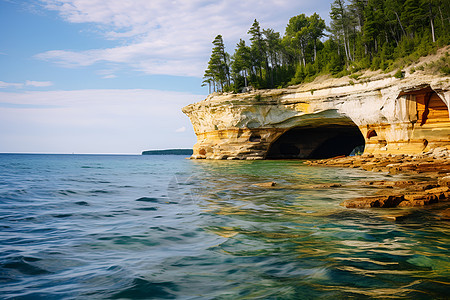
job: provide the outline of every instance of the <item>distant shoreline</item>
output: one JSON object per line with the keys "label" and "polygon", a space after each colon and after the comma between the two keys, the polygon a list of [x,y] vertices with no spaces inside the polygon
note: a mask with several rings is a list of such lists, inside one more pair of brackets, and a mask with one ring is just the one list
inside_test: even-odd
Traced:
{"label": "distant shoreline", "polygon": [[164,150],[150,150],[144,151],[143,150],[142,155],[185,155],[190,156],[193,154],[193,150],[191,149],[168,149]]}

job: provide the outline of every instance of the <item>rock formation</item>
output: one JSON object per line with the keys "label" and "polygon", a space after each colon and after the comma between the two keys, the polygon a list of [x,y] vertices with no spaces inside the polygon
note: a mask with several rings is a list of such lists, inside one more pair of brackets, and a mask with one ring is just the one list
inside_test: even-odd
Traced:
{"label": "rock formation", "polygon": [[[440,203],[447,204],[450,200],[450,151],[445,147],[440,147],[427,152],[415,155],[381,155],[365,154],[360,156],[333,158],[309,161],[305,161],[306,164],[313,166],[320,166],[346,168],[360,168],[367,171],[382,172],[388,174],[395,174],[402,173],[405,177],[412,176],[413,180],[390,181],[393,178],[385,178],[389,180],[373,181],[369,181],[358,183],[368,186],[380,189],[377,195],[361,197],[344,201],[341,205],[350,208],[366,208],[377,207],[381,208],[402,207],[414,207]],[[417,178],[416,174],[422,175]]]}
{"label": "rock formation", "polygon": [[450,121],[449,116],[450,96],[450,77],[423,74],[416,72],[399,79],[387,74],[376,74],[353,81],[348,78],[321,78],[312,83],[283,89],[264,90],[238,94],[212,94],[203,101],[183,107],[183,112],[191,119],[197,138],[192,158],[221,159],[309,158],[324,158],[350,154],[357,145],[367,154],[415,154],[439,147],[450,147]]}

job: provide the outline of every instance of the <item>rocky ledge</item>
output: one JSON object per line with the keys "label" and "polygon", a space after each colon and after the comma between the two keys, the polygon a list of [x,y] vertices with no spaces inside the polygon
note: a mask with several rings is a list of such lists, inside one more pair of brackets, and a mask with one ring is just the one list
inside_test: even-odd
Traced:
{"label": "rocky ledge", "polygon": [[[380,189],[374,196],[356,198],[344,201],[341,205],[348,208],[382,208],[405,207],[414,207],[446,202],[450,202],[450,152],[446,147],[441,147],[416,155],[380,155],[366,154],[359,156],[347,157],[338,157],[320,160],[308,161],[306,163],[312,166],[343,167],[358,168],[368,171],[381,172],[385,172],[389,174],[399,174],[414,175],[421,174],[412,180],[392,181],[385,180],[379,181],[367,181],[363,183]],[[445,213],[450,217],[450,212],[448,208]]]}
{"label": "rocky ledge", "polygon": [[[450,148],[450,77],[439,74],[428,74],[421,71],[413,71],[406,69],[401,79],[394,76],[394,72],[387,73],[367,71],[340,78],[321,76],[312,82],[281,89],[263,90],[237,94],[227,93],[213,93],[204,100],[184,107],[183,111],[190,119],[197,137],[197,142],[194,146],[192,158],[199,159],[232,159],[323,158],[350,154],[355,148],[365,153],[378,154],[416,154],[442,146]],[[450,45],[437,52],[435,60],[450,50]]]}

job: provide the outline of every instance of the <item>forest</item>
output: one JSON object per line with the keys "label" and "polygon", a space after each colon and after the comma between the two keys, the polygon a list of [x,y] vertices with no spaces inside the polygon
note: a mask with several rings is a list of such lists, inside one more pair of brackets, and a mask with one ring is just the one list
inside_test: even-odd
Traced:
{"label": "forest", "polygon": [[[421,57],[435,52],[438,48],[448,45],[450,41],[450,0],[348,0],[335,0],[331,3],[330,18],[330,25],[326,26],[325,21],[316,13],[309,16],[300,14],[290,18],[285,29],[284,36],[270,28],[263,29],[256,19],[247,33],[249,37],[249,45],[242,38],[237,44],[232,55],[226,52],[222,35],[217,35],[214,40],[211,56],[204,74],[203,86],[209,86],[209,92],[240,92],[246,87],[250,86],[257,89],[279,88],[311,81],[319,75],[328,74],[338,77],[349,75],[368,69],[388,72],[401,69],[416,61]],[[450,75],[450,58],[447,52],[438,71]]]}

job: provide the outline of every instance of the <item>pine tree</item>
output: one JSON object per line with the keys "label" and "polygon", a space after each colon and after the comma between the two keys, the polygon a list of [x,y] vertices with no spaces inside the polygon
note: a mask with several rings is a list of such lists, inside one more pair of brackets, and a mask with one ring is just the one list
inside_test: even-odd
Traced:
{"label": "pine tree", "polygon": [[324,31],[326,27],[325,22],[317,13],[314,13],[314,14],[307,18],[309,24],[307,30],[309,34],[310,39],[312,40],[314,52],[314,62],[316,61],[317,55],[317,42],[323,35],[324,37]]}
{"label": "pine tree", "polygon": [[224,86],[230,86],[229,58],[229,55],[225,51],[223,40],[221,35],[217,35],[213,42],[214,47],[213,47],[211,56],[209,61],[207,70],[206,70],[204,75],[205,81],[212,80],[215,84],[219,86],[221,91],[224,91]]}
{"label": "pine tree", "polygon": [[[248,77],[252,67],[251,62],[251,49],[246,45],[244,40],[240,39],[239,43],[237,44],[235,52],[232,57],[232,72],[235,77],[235,82],[240,75],[244,78],[244,86],[247,87],[248,83]],[[239,89],[239,86],[235,87]]]}
{"label": "pine tree", "polygon": [[[391,70],[408,61],[412,61],[423,55],[427,54],[439,47],[450,44],[450,7],[448,0],[347,0],[333,0],[330,13],[330,28],[325,29],[325,22],[316,14],[309,16],[302,14],[290,18],[283,37],[272,29],[262,29],[258,21],[254,21],[248,32],[251,42],[249,47],[242,38],[237,45],[232,58],[226,53],[222,37],[219,35],[214,39],[212,53],[204,77],[203,86],[208,85],[210,91],[238,90],[249,83],[258,88],[271,88],[275,86],[300,83],[312,79],[319,74],[328,73],[338,76],[342,76],[365,68]],[[322,40],[326,30],[331,33],[326,40]]]}
{"label": "pine tree", "polygon": [[268,66],[268,71],[270,74],[270,87],[274,87],[274,82],[277,81],[277,74],[278,66],[280,61],[281,41],[280,33],[276,32],[272,29],[269,28],[262,31],[264,37],[265,47],[267,50],[267,59],[269,63]]}
{"label": "pine tree", "polygon": [[330,16],[332,20],[331,23],[331,30],[338,40],[342,40],[347,61],[351,61],[352,59],[349,47],[349,38],[348,40],[349,32],[349,18],[346,11],[343,0],[335,0],[331,5],[331,9]]}
{"label": "pine tree", "polygon": [[263,68],[264,62],[267,67],[267,58],[265,54],[265,47],[262,34],[261,28],[259,23],[255,18],[254,22],[248,32],[252,36],[250,37],[251,43],[251,50],[253,61],[253,65],[259,72],[259,76],[262,82],[263,80]]}
{"label": "pine tree", "polygon": [[306,66],[306,58],[305,51],[309,38],[308,20],[304,14],[300,14],[291,18],[290,19],[285,31],[284,42],[289,49],[295,56],[300,65]]}
{"label": "pine tree", "polygon": [[410,36],[410,37],[414,37],[420,27],[424,26],[424,20],[427,20],[426,16],[426,12],[425,3],[423,0],[406,0],[403,5],[403,8],[401,16],[402,23],[407,27],[405,29]]}

